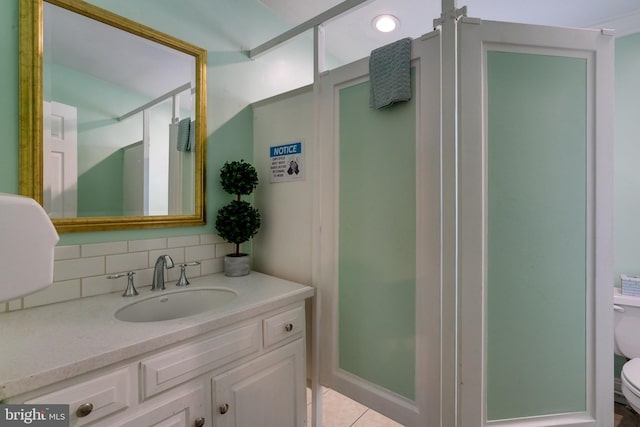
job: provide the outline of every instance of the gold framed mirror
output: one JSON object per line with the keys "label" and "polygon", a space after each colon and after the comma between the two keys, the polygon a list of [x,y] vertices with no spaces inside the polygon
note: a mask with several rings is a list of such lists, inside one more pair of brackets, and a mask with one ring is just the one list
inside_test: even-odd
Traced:
{"label": "gold framed mirror", "polygon": [[200,225],[205,224],[204,199],[204,169],[206,129],[206,50],[79,0],[20,0],[20,108],[19,182],[21,194],[34,198],[44,207],[59,232],[149,228]]}

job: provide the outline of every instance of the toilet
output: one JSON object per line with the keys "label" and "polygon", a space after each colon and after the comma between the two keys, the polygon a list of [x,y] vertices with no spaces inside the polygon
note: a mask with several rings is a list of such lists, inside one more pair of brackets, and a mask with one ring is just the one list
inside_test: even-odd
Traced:
{"label": "toilet", "polygon": [[629,406],[640,414],[640,300],[640,296],[631,296],[621,295],[619,288],[614,288],[614,347],[615,354],[626,357],[631,360],[624,364],[621,374],[621,388]]}

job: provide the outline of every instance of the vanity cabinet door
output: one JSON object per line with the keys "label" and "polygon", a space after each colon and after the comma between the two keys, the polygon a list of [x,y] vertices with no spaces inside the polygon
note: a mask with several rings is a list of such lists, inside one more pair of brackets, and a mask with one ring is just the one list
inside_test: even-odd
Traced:
{"label": "vanity cabinet door", "polygon": [[147,406],[145,410],[125,420],[116,422],[114,421],[108,422],[104,426],[115,427],[201,427],[212,425],[205,419],[204,390],[202,384],[189,390],[178,392],[172,392],[168,393],[169,398],[160,401],[152,406]]}
{"label": "vanity cabinet door", "polygon": [[212,408],[215,427],[296,427],[303,426],[306,418],[305,391],[305,352],[303,340],[300,339],[235,368],[212,378]]}

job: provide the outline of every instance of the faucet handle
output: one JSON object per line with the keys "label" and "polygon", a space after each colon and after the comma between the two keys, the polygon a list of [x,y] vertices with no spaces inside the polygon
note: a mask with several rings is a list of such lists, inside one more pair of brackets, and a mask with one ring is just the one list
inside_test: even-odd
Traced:
{"label": "faucet handle", "polygon": [[128,281],[126,291],[121,295],[124,297],[138,296],[138,293],[134,285],[133,276],[136,273],[133,271],[123,273],[118,273],[107,276],[108,279],[115,279],[126,276],[128,277]]}
{"label": "faucet handle", "polygon": [[189,285],[190,283],[187,278],[185,272],[185,270],[187,266],[191,266],[200,265],[200,262],[196,261],[195,262],[185,263],[180,264],[181,272],[180,277],[177,283],[176,282],[176,286],[183,287]]}

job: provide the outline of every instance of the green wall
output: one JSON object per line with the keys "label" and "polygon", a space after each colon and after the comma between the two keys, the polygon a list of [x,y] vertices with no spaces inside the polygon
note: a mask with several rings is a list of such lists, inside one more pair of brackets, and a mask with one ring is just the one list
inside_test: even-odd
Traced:
{"label": "green wall", "polygon": [[[615,50],[615,117],[614,172],[614,276],[613,281],[618,287],[620,274],[640,274],[640,215],[640,200],[638,196],[640,187],[640,176],[637,172],[640,154],[640,83],[640,33],[616,39]],[[616,355],[615,374],[618,378],[622,367],[626,359]]]}
{"label": "green wall", "polygon": [[[123,177],[124,153],[121,149],[109,153],[78,178],[77,195],[77,217],[110,216],[123,216]],[[96,149],[92,148],[88,150],[84,147],[78,147],[78,153],[79,163],[81,158],[89,156],[89,154],[80,156],[83,151],[90,151],[92,155],[96,154]]]}
{"label": "green wall", "polygon": [[[208,126],[206,167],[207,171],[206,188],[207,225],[200,227],[181,227],[162,229],[80,233],[66,233],[61,235],[59,245],[101,242],[174,236],[215,232],[213,225],[216,210],[229,200],[230,196],[223,192],[218,183],[218,172],[224,161],[242,158],[252,162],[253,118],[252,111],[247,102],[244,107],[237,108],[237,100],[233,99],[235,114],[215,128]],[[2,0],[0,4],[0,51],[4,57],[0,64],[0,91],[3,95],[0,99],[0,125],[3,132],[0,142],[0,192],[18,193],[18,144],[19,140],[18,95],[18,0]],[[120,4],[119,13],[129,18],[128,7],[133,15],[139,13],[135,3]],[[225,104],[231,102],[228,98],[212,98],[210,92],[207,101],[210,106],[214,103],[224,108]],[[154,26],[161,31],[172,34],[173,22],[161,22]],[[225,56],[223,52],[208,52],[208,64],[220,62],[218,55]],[[181,37],[186,41],[191,41],[188,36],[189,28],[182,26]],[[215,66],[208,69],[208,77],[210,80]]]}
{"label": "green wall", "polygon": [[409,399],[415,399],[415,334],[416,244],[415,101],[400,104],[381,110],[373,110],[368,107],[370,83],[366,82],[340,90],[340,149],[339,228],[339,367],[366,380],[395,392]]}
{"label": "green wall", "polygon": [[18,135],[19,131],[18,120],[18,0],[0,1],[0,52],[4,56],[0,64],[0,91],[3,95],[0,99],[0,129],[2,129],[2,138],[0,138],[0,187],[0,192],[11,193],[17,193],[18,189]]}
{"label": "green wall", "polygon": [[582,59],[488,51],[488,233],[487,306],[487,417],[491,420],[580,411],[586,410],[586,107],[586,61]]}

